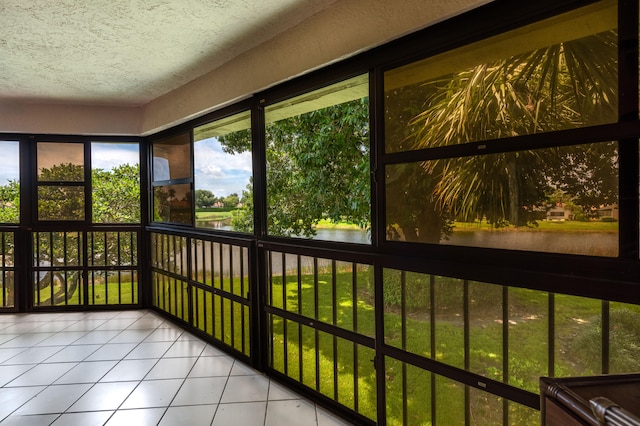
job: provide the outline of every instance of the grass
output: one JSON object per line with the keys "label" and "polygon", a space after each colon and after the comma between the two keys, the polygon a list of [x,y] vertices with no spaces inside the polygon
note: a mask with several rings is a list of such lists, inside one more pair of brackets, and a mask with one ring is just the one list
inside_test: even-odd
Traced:
{"label": "grass", "polygon": [[[508,372],[503,371],[502,286],[469,281],[469,371],[501,382],[506,375],[511,385],[537,393],[539,376],[548,375],[549,318],[547,293],[517,288],[508,288],[509,318]],[[273,336],[274,368],[354,409],[353,389],[358,382],[359,412],[375,420],[375,392],[363,394],[361,389],[373,389],[375,371],[364,368],[362,363],[370,367],[369,349],[360,347],[356,358],[351,344],[321,333],[317,344],[314,330],[303,327],[301,334],[296,323],[288,322],[285,334],[283,318],[276,317],[271,320]],[[424,307],[407,308],[403,340],[401,307],[390,302],[385,309],[385,343],[460,368],[464,368],[464,315],[463,282],[454,278],[434,277],[435,353],[431,353],[431,323],[427,299]],[[322,321],[336,324],[348,330],[371,336],[374,330],[374,320],[369,271],[359,271],[354,275],[352,271],[341,271],[336,274],[336,285],[331,274],[319,274],[316,286],[312,276],[303,274],[300,284],[294,274],[286,280],[286,298],[282,293],[282,277],[273,277],[272,306],[296,312],[301,301],[301,314]],[[433,379],[436,387],[436,419],[444,424],[464,423],[464,386],[392,359],[386,359],[387,424],[430,424],[432,412],[430,393]],[[602,338],[597,323],[600,313],[601,301],[571,296],[555,295],[555,376],[598,374],[600,360],[582,349],[593,345]],[[475,389],[470,395],[471,413],[478,424],[502,424],[503,403],[496,397]],[[539,412],[511,403],[508,407],[511,422],[522,424],[538,422]],[[431,280],[427,275],[407,274],[406,287],[412,280],[423,286]],[[618,370],[632,371],[637,368],[630,354]],[[414,289],[405,300],[423,298],[429,294]],[[632,316],[640,319],[640,307],[631,306]],[[318,295],[317,316],[313,302],[316,291]],[[635,341],[636,347],[640,342],[640,323]],[[320,383],[316,382],[316,368],[321,370],[319,375]],[[332,305],[333,297],[337,301],[335,311]],[[407,405],[404,420],[403,400]],[[338,386],[337,397],[335,388],[336,374]],[[637,352],[627,347],[629,354]],[[403,395],[403,381],[407,391]]]}
{"label": "grass", "polygon": [[542,220],[536,222],[538,226],[522,227],[509,226],[502,228],[494,228],[492,225],[485,222],[454,222],[454,232],[465,232],[482,230],[485,231],[500,231],[507,232],[511,231],[532,232],[618,232],[618,222],[613,222],[591,221],[586,222],[576,221],[550,221]]}
{"label": "grass", "polygon": [[202,211],[196,210],[196,220],[203,221],[221,221],[225,220],[232,219],[233,215],[232,211]]}
{"label": "grass", "polygon": [[[460,368],[465,368],[464,339],[464,291],[468,293],[469,337],[468,370],[497,381],[505,380],[513,386],[537,393],[539,376],[549,375],[549,293],[508,287],[508,354],[502,352],[505,328],[502,310],[503,287],[479,282],[464,282],[456,279],[409,273],[405,273],[405,319],[403,324],[401,301],[393,288],[401,272],[386,270],[385,275],[385,292],[384,323],[386,344]],[[376,373],[373,367],[374,350],[276,315],[266,318],[270,333],[269,364],[276,370],[371,419],[377,418]],[[336,263],[335,275],[330,269],[319,269],[316,280],[310,271],[291,272],[283,279],[281,275],[273,275],[268,291],[268,305],[370,337],[376,335],[372,291],[372,275],[367,267],[359,267],[354,273],[350,264]],[[459,383],[390,358],[385,358],[385,381],[388,425],[429,425],[434,415],[438,424],[464,424],[465,386]],[[576,296],[554,295],[554,368],[556,376],[600,374],[601,301]],[[195,326],[220,341],[248,354],[250,329],[248,307],[210,292],[213,287],[242,295],[240,279],[226,279],[200,280],[204,287],[192,292]],[[640,306],[611,303],[612,335],[610,342],[612,372],[629,372],[640,368],[636,355],[640,345]],[[473,424],[502,424],[504,404],[500,398],[476,389],[469,389],[470,418]],[[156,293],[161,290],[160,307],[177,316],[186,318],[186,285],[182,282],[165,278],[157,280]],[[510,402],[506,406],[511,424],[534,424],[540,421],[538,411]],[[504,355],[508,355],[508,372],[503,369]],[[435,388],[435,407],[431,402],[431,387]],[[435,343],[434,352],[431,347],[432,329]],[[431,323],[430,305],[436,322]],[[432,286],[435,299],[430,301]]]}
{"label": "grass", "polygon": [[347,229],[362,230],[362,227],[356,224],[349,222],[343,221],[339,222],[335,222],[327,219],[321,219],[315,226],[315,228],[320,229]]}
{"label": "grass", "polygon": [[[129,304],[138,304],[138,283],[130,281],[121,281],[120,283],[116,282],[109,282],[106,286],[104,282],[88,286],[88,291],[89,305],[106,305]],[[69,295],[66,302],[58,303],[58,306],[65,305],[82,305],[84,302],[84,289],[80,285],[73,294]],[[37,301],[40,300],[40,305],[46,306],[50,305],[51,287],[47,286],[34,294],[34,302],[37,306]]]}

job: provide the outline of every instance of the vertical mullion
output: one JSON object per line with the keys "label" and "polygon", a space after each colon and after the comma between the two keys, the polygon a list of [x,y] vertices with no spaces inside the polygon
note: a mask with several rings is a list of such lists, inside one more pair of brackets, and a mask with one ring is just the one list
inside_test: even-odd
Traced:
{"label": "vertical mullion", "polygon": [[[313,260],[314,300],[314,320],[319,320],[319,308],[318,304],[319,298],[319,291],[318,287],[319,283],[318,270],[318,258],[314,256]],[[319,335],[319,330],[316,328],[314,328],[315,336],[315,355],[316,391],[320,392],[320,350],[319,346],[320,342]]]}
{"label": "vertical mullion", "polygon": [[[137,254],[138,254],[139,244],[138,245],[139,237],[138,239],[139,232],[130,232],[130,252],[131,256],[130,261],[131,268],[135,267],[132,271],[130,287],[131,287],[132,303],[135,299],[136,304],[140,304],[139,290],[141,287],[139,284],[137,287],[138,291],[134,291],[136,287],[133,282],[138,283],[140,279],[140,274],[141,272]],[[134,240],[135,242],[135,253],[134,250]],[[147,297],[146,300],[150,300]]]}
{"label": "vertical mullion", "polygon": [[[246,298],[245,294],[244,275],[244,266],[245,247],[240,247],[240,260],[239,258],[240,266],[240,288],[241,296],[244,300]],[[242,341],[241,346],[243,354],[246,354],[246,334],[245,329],[246,325],[245,316],[245,306],[243,303],[242,308],[241,322],[242,336]]]}
{"label": "vertical mullion", "polygon": [[602,333],[601,340],[602,338],[601,345],[602,350],[601,357],[601,369],[602,374],[609,374],[610,364],[609,360],[610,358],[610,349],[609,345],[610,339],[610,303],[606,300],[602,300],[602,314],[601,325]]}
{"label": "vertical mullion", "polygon": [[[435,301],[435,277],[432,273],[430,276],[430,352],[432,361],[436,359],[436,334]],[[436,383],[436,377],[435,373],[431,372],[431,420],[433,425],[437,424],[436,422],[437,418],[436,411],[436,392],[437,388]]]}
{"label": "vertical mullion", "polygon": [[[236,305],[234,301],[230,301],[230,328],[231,332],[230,335],[231,342],[231,346],[235,348],[235,305]],[[229,283],[230,293],[235,294],[234,286],[233,267],[233,245],[229,244]]]}
{"label": "vertical mullion", "polygon": [[105,304],[108,304],[109,296],[108,274],[107,265],[108,267],[107,260],[109,253],[108,247],[109,241],[108,234],[106,231],[103,233],[104,245],[104,255],[105,277],[105,284],[104,282],[105,290]]}
{"label": "vertical mullion", "polygon": [[248,249],[245,247],[240,247],[240,251],[241,253],[239,261],[240,263],[240,287],[241,297],[246,299],[245,286],[245,266],[244,261],[245,253]]}
{"label": "vertical mullion", "polygon": [[94,305],[96,304],[95,299],[95,280],[96,282],[95,275],[95,270],[91,270],[90,273],[90,281],[88,285],[91,289],[91,295],[90,302],[93,306]]}
{"label": "vertical mullion", "polygon": [[216,332],[215,334],[217,319],[216,315],[215,296],[215,247],[219,243],[211,242],[210,256],[211,270],[211,299],[212,305],[211,309],[212,321],[212,336],[216,339]]}
{"label": "vertical mullion", "polygon": [[224,248],[225,244],[219,243],[219,266],[220,288],[220,319],[221,341],[226,343],[225,336],[225,298],[223,293],[224,291],[224,254],[223,256]]}
{"label": "vertical mullion", "polygon": [[1,231],[1,235],[2,263],[2,267],[1,269],[2,275],[1,279],[2,283],[2,307],[7,307],[7,299],[6,282],[7,278],[6,269],[6,233]]}
{"label": "vertical mullion", "polygon": [[169,255],[167,246],[165,246],[166,240],[166,235],[162,234],[156,234],[158,239],[160,240],[159,249],[155,252],[157,252],[156,262],[158,267],[164,271],[168,271],[168,265],[167,259]]}
{"label": "vertical mullion", "polygon": [[[638,42],[639,26],[639,4],[637,0],[618,0],[618,7],[618,108],[618,122],[637,122],[639,117],[639,62]],[[639,153],[638,138],[636,134],[636,137],[618,141],[619,182],[619,210],[620,214],[618,223],[619,257],[637,261],[640,252],[639,245],[639,204],[638,199]]]}
{"label": "vertical mullion", "polygon": [[172,253],[173,257],[173,263],[171,272],[172,272],[177,275],[178,265],[179,261],[180,263],[180,259],[177,255],[176,242],[176,236],[174,235],[170,235],[169,237],[169,241],[170,249]]}
{"label": "vertical mullion", "polygon": [[[63,248],[64,256],[63,255],[64,263],[64,281],[63,285],[64,293],[64,304],[68,306],[68,272],[67,268],[69,259],[68,258],[68,242],[67,244],[68,233],[64,232],[63,244]],[[52,289],[52,305],[54,304],[53,297],[53,287]],[[80,256],[80,252],[78,249],[78,256]],[[51,285],[53,286],[53,281]],[[79,240],[79,233],[78,238]]]}
{"label": "vertical mullion", "polygon": [[33,278],[35,280],[35,284],[37,292],[37,304],[40,305],[41,303],[40,280],[41,268],[40,261],[41,255],[40,251],[41,243],[41,232],[35,232],[36,240],[37,238],[36,251],[37,251],[36,255],[36,259],[34,259],[36,274]]}
{"label": "vertical mullion", "polygon": [[[183,309],[187,308],[187,321],[192,327],[194,322],[193,315],[194,311],[193,306],[193,299],[192,295],[194,290],[193,281],[194,280],[192,266],[193,257],[192,254],[192,250],[194,247],[194,241],[191,237],[181,238],[181,255],[186,255],[186,265],[182,264],[182,270],[186,280],[183,284],[183,289],[182,293],[183,297]],[[186,306],[184,302],[185,296],[184,287],[186,284]],[[182,241],[184,241],[184,246],[182,245]]]}
{"label": "vertical mullion", "polygon": [[[502,333],[503,337],[502,358],[503,379],[503,383],[508,384],[510,379],[509,374],[509,319],[509,299],[508,286],[504,285],[502,288]],[[509,403],[507,398],[503,398],[503,425],[509,425]]]}
{"label": "vertical mullion", "polygon": [[[95,234],[91,232],[87,234],[88,241],[87,242],[87,246],[89,250],[88,259],[88,266],[92,267],[96,266],[95,263],[96,254],[95,253]],[[90,304],[95,305],[95,270],[92,269],[88,275],[87,292],[92,294],[87,294],[87,299]],[[89,288],[91,291],[89,292]]]}
{"label": "vertical mullion", "polygon": [[121,304],[122,304],[122,270],[118,270],[117,272],[118,276],[118,303]]}
{"label": "vertical mullion", "polygon": [[[84,231],[82,232],[78,232],[78,252],[79,256],[78,263],[83,267],[77,271],[75,275],[78,281],[77,285],[78,301],[79,304],[88,304],[88,297],[84,285],[88,277],[87,265],[89,264],[88,253],[87,240],[89,232]],[[89,215],[91,212],[89,209]]]}
{"label": "vertical mullion", "polygon": [[[406,351],[407,346],[406,299],[406,273],[403,269],[400,273],[401,317],[401,346],[403,351]],[[402,403],[403,425],[407,426],[408,414],[407,366],[406,362],[402,362],[402,396],[403,394]]]}
{"label": "vertical mullion", "polygon": [[[470,322],[469,313],[469,282],[465,279],[463,282],[463,318],[464,340],[464,367],[465,371],[469,371],[470,367],[470,327],[469,320]],[[465,425],[470,425],[471,416],[470,397],[470,386],[465,384],[464,386],[465,394]]]}
{"label": "vertical mullion", "polygon": [[[273,264],[273,255],[271,249],[267,253],[267,263],[268,287],[268,305],[273,306]],[[269,321],[270,329],[268,339],[271,344],[271,349],[269,352],[269,364],[273,369],[274,365],[274,353],[275,351],[273,346],[274,328],[274,321],[273,314],[269,314]]]}
{"label": "vertical mullion", "polygon": [[[195,240],[196,242],[192,244],[190,251],[192,259],[192,266],[193,270],[192,273],[193,281],[199,282],[199,275],[198,268],[199,264],[198,260],[199,256],[199,252],[198,248],[200,242],[204,252],[204,247],[205,241],[201,240]],[[203,277],[204,275],[204,267],[203,269]]]}
{"label": "vertical mullion", "polygon": [[[358,296],[357,292],[358,276],[357,271],[358,265],[354,262],[352,265],[352,302],[353,310],[352,314],[353,330],[356,334],[358,331]],[[359,412],[359,389],[358,385],[359,381],[359,360],[358,347],[357,343],[353,342],[354,364],[353,368],[354,374],[354,411]]]}
{"label": "vertical mullion", "polygon": [[176,316],[176,313],[174,312],[174,304],[173,302],[175,290],[175,279],[171,276],[167,275],[165,276],[167,284],[167,291],[166,304],[167,306],[166,311],[172,315]]}
{"label": "vertical mullion", "polygon": [[[332,271],[332,324],[337,327],[337,265],[336,260],[332,259],[331,263]],[[334,385],[334,400],[338,401],[339,397],[338,392],[338,354],[338,345],[337,336],[333,333],[333,365],[334,369],[333,373]]]}
{"label": "vertical mullion", "polygon": [[550,377],[555,377],[555,294],[550,292],[548,294],[548,315],[549,319],[548,330],[548,373]]}
{"label": "vertical mullion", "polygon": [[[117,243],[118,247],[117,251],[118,255],[118,268],[122,266],[122,241],[120,236],[122,232],[118,232],[117,235],[118,235],[116,243]],[[119,268],[118,271],[118,304],[122,305],[122,272]],[[109,286],[108,279],[106,285],[108,288]]]}
{"label": "vertical mullion", "polygon": [[[287,291],[286,284],[287,280],[286,265],[286,256],[285,251],[281,252],[282,292],[282,307],[283,311],[287,311],[287,306],[286,299]],[[283,335],[284,349],[283,353],[284,359],[284,373],[287,377],[288,375],[288,321],[286,318],[282,318],[283,324]]]}
{"label": "vertical mullion", "polygon": [[[198,267],[199,250],[198,249],[199,243],[201,243],[202,251],[204,251],[204,247],[205,241],[197,239],[192,239],[189,251],[191,255],[191,277],[193,282],[199,282]],[[193,299],[192,305],[193,307],[193,324],[195,328],[199,328],[200,320],[199,311],[200,313],[199,302],[200,290],[197,286],[192,286],[192,292],[191,299]],[[203,268],[203,277],[204,275],[204,266]]]}
{"label": "vertical mullion", "polygon": [[50,258],[49,256],[50,262],[50,272],[51,270],[50,279],[50,296],[49,301],[50,301],[49,305],[53,305],[53,296],[54,292],[53,285],[53,276],[54,254],[54,243],[53,232],[49,232],[50,238]]}
{"label": "vertical mullion", "polygon": [[[123,264],[122,260],[121,239],[121,232],[117,232],[117,261],[118,259],[117,266],[119,267]],[[118,270],[118,303],[122,305],[122,291],[121,274],[121,270]],[[108,284],[107,282],[107,286],[108,288]]]}
{"label": "vertical mullion", "polygon": [[[303,383],[303,341],[302,334],[303,336],[302,324],[298,321],[298,344],[299,374],[299,382]],[[298,305],[298,314],[302,317],[302,272],[301,257],[299,253],[297,256],[297,265]]]}
{"label": "vertical mullion", "polygon": [[200,292],[200,288],[196,287],[197,286],[192,286],[192,293],[190,299],[194,300],[192,301],[193,310],[193,318],[192,323],[194,328],[199,329],[200,327],[200,309],[199,304]]}

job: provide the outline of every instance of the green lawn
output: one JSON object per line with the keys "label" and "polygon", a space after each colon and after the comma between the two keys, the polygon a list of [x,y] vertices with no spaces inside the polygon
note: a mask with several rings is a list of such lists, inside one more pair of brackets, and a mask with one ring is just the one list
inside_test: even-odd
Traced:
{"label": "green lawn", "polygon": [[[503,371],[503,351],[504,331],[502,307],[503,287],[470,281],[467,285],[469,325],[469,371],[499,381],[505,380],[511,385],[537,393],[539,376],[549,375],[549,295],[544,292],[508,287],[508,371]],[[267,320],[270,333],[270,362],[272,367],[305,385],[372,419],[376,418],[376,373],[373,367],[374,350],[272,314]],[[385,274],[385,343],[460,368],[465,368],[464,339],[464,281],[455,279],[410,273],[405,274],[405,319],[403,327],[401,303],[403,299],[398,293],[399,272],[387,270]],[[316,279],[307,271],[301,271],[300,283],[296,272],[288,273],[284,287],[281,276],[273,276],[268,297],[269,305],[374,338],[375,326],[372,291],[372,273],[364,266],[353,273],[350,265],[337,262],[335,275],[328,270],[320,270]],[[464,424],[465,389],[464,385],[387,357],[385,361],[385,379],[388,425],[429,425],[434,414],[438,424]],[[554,335],[555,376],[600,374],[601,321],[601,300],[555,294]],[[240,351],[244,337],[245,351],[249,354],[249,310],[241,304],[211,293],[207,288],[192,292],[196,327]],[[610,372],[627,372],[640,370],[640,361],[636,355],[640,349],[640,307],[611,302]],[[504,404],[501,399],[477,389],[469,389],[471,414],[474,424],[502,424]],[[167,280],[163,285],[167,294],[178,294],[161,300],[161,307],[177,316],[188,317],[179,300],[186,296],[184,283]],[[539,412],[510,402],[507,407],[511,424],[534,424],[539,422]],[[213,286],[241,295],[239,277],[231,283],[226,277],[222,282],[214,280]],[[435,354],[431,349],[431,329],[435,331]],[[432,386],[436,388],[436,406],[431,405]],[[435,322],[432,327],[429,306],[433,306]],[[434,300],[430,301],[432,284]]]}
{"label": "green lawn", "polygon": [[[359,345],[357,357],[354,353],[353,344],[320,332],[317,344],[314,329],[302,327],[302,334],[295,322],[287,321],[286,346],[283,318],[272,319],[274,368],[353,409],[355,382],[358,387],[359,412],[375,420],[375,372],[372,367],[373,352]],[[406,278],[406,311],[404,346],[407,351],[464,369],[464,312],[463,281],[441,277],[434,278],[435,354],[431,354],[431,321],[428,309],[430,276],[407,273]],[[336,324],[348,330],[371,336],[374,332],[374,320],[369,271],[360,271],[356,274],[355,295],[352,270],[336,273],[335,297],[331,274],[319,274],[317,286],[312,275],[302,275],[300,286],[295,275],[287,278],[286,297],[282,297],[282,277],[273,277],[272,306],[298,313],[298,303],[302,302],[301,314],[321,321]],[[509,341],[507,383],[537,393],[539,376],[548,375],[549,318],[547,293],[524,289],[508,288],[509,317],[508,333]],[[407,424],[431,424],[431,381],[435,379],[436,395],[436,419],[443,424],[464,424],[464,386],[392,359],[386,359],[387,412],[389,425],[403,425],[403,401],[407,401]],[[600,347],[600,301],[573,296],[555,295],[555,376],[598,374],[601,362],[598,355],[584,349]],[[504,376],[503,361],[502,286],[471,282],[468,286],[469,298],[469,371],[501,382]],[[631,354],[640,344],[640,321],[628,321],[623,334],[612,336],[611,347],[625,346],[624,350],[611,353],[611,363],[618,372],[638,370],[640,365]],[[387,287],[393,287],[393,277],[385,276],[385,326],[386,344],[403,348],[401,308]],[[477,389],[469,393],[473,418],[486,420],[477,424],[502,424],[502,401]],[[520,424],[538,421],[539,413],[511,402],[508,407],[511,421]],[[618,319],[621,312],[640,320],[640,307],[612,303],[611,318]],[[317,317],[313,298],[316,292],[318,296]],[[317,365],[320,369],[319,382],[315,382]],[[337,302],[335,312],[332,303],[334,296]],[[300,363],[300,345],[302,345],[302,363]],[[401,389],[406,382],[406,395]],[[338,350],[334,358],[334,345]]]}
{"label": "green lawn", "polygon": [[225,220],[232,219],[233,215],[232,211],[202,211],[196,210],[196,220],[203,221],[221,221]]}
{"label": "green lawn", "polygon": [[537,225],[526,227],[521,227],[509,226],[501,228],[494,228],[492,225],[485,222],[454,222],[454,232],[458,232],[484,230],[502,231],[506,232],[510,231],[547,232],[618,232],[618,222],[604,222],[596,220],[587,222],[575,221],[550,221],[542,220],[536,222]]}

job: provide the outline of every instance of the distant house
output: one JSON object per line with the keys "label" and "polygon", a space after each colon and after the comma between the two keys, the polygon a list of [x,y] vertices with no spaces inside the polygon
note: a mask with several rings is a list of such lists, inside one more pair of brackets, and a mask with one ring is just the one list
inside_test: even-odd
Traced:
{"label": "distant house", "polygon": [[600,218],[609,217],[614,219],[617,220],[619,219],[619,209],[617,204],[611,204],[609,205],[605,205],[601,206],[597,209],[598,215]]}
{"label": "distant house", "polygon": [[574,216],[573,211],[566,208],[564,204],[560,204],[551,208],[547,211],[546,220],[554,221],[558,221],[573,220]]}
{"label": "distant house", "polygon": [[[573,210],[568,208],[562,203],[561,203],[547,210],[546,220],[553,221],[575,220],[575,216]],[[609,204],[603,205],[597,208],[591,208],[590,211],[591,212],[590,217],[596,217],[600,218],[609,217],[618,220],[619,218],[619,209],[617,204]]]}

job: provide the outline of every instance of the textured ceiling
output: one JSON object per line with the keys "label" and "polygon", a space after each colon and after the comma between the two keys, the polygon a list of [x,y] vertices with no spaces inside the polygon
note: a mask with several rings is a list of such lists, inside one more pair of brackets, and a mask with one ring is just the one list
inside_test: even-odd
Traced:
{"label": "textured ceiling", "polygon": [[0,5],[0,99],[26,101],[116,105],[142,105],[192,80],[300,22],[330,5],[337,0],[1,0]]}

